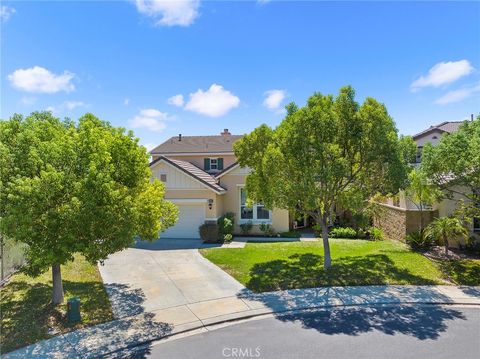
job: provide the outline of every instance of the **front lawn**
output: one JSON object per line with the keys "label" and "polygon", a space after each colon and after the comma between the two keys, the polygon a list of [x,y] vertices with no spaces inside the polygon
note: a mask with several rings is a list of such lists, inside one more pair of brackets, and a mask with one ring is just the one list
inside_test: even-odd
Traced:
{"label": "front lawn", "polygon": [[[0,342],[1,352],[4,353],[55,335],[83,327],[108,321],[113,319],[110,303],[97,267],[86,262],[82,256],[76,256],[74,262],[62,267],[62,274],[65,296],[65,304],[58,306],[53,306],[51,302],[52,284],[50,271],[36,278],[31,278],[22,274],[17,274],[13,276],[8,284],[1,289],[1,300],[0,298],[2,330]],[[74,326],[69,326],[65,318],[66,306],[66,300],[73,296],[80,296],[82,321]]]}
{"label": "front lawn", "polygon": [[256,292],[272,291],[285,289],[327,286],[402,284],[420,285],[439,284],[447,284],[443,279],[444,275],[437,265],[422,255],[409,250],[407,246],[399,242],[330,239],[333,267],[327,272],[323,270],[323,247],[321,242],[257,243],[248,243],[245,248],[237,249],[201,249],[202,255],[220,267],[250,289]]}
{"label": "front lawn", "polygon": [[444,260],[438,261],[439,265],[441,269],[447,277],[457,284],[461,285],[480,286],[480,259],[460,259],[458,260]]}

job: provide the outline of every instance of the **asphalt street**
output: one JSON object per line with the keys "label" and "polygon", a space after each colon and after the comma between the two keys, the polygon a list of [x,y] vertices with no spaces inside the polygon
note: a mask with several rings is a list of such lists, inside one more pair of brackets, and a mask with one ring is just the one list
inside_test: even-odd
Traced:
{"label": "asphalt street", "polygon": [[246,321],[178,339],[147,345],[112,355],[112,357],[179,359],[252,358],[271,359],[291,358],[314,359],[329,358],[366,358],[370,359],[381,358],[395,359],[399,358],[472,359],[480,359],[480,307],[419,305],[413,306],[389,306],[332,308]]}

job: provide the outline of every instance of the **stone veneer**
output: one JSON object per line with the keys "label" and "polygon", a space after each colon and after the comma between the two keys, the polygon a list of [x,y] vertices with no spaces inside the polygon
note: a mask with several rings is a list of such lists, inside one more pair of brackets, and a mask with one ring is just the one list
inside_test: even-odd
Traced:
{"label": "stone veneer", "polygon": [[[374,223],[375,226],[382,229],[387,238],[404,242],[406,235],[419,230],[420,222],[420,216],[421,212],[417,210],[410,210],[381,203],[377,203],[381,206],[382,211],[379,218],[375,218]],[[423,210],[424,226],[428,225],[434,218],[438,217],[438,211],[434,210]]]}

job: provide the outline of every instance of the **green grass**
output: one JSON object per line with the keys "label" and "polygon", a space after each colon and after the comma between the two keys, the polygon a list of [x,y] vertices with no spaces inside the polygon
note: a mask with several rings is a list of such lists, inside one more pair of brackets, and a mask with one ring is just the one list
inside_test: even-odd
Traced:
{"label": "green grass", "polygon": [[444,260],[437,262],[446,277],[450,278],[451,281],[457,284],[461,285],[480,286],[480,260],[476,259],[463,259],[461,260]]}
{"label": "green grass", "polygon": [[248,244],[244,249],[202,249],[201,254],[230,274],[250,289],[257,292],[325,286],[398,284],[426,285],[433,284],[446,284],[443,274],[439,266],[420,254],[409,250],[407,246],[400,242],[330,239],[333,267],[327,271],[323,271],[323,247],[321,242],[304,242]]}
{"label": "green grass", "polygon": [[[4,353],[61,333],[111,320],[113,319],[110,303],[106,293],[97,267],[88,263],[80,256],[76,256],[74,262],[62,267],[62,274],[65,297],[65,303],[55,307],[51,302],[52,284],[50,271],[36,278],[32,278],[20,273],[14,275],[6,286],[1,289],[1,297],[0,301],[1,309],[2,332],[0,342],[1,352]],[[66,306],[66,300],[73,296],[78,296],[81,300],[81,311],[82,321],[74,326],[69,326],[65,318]]]}

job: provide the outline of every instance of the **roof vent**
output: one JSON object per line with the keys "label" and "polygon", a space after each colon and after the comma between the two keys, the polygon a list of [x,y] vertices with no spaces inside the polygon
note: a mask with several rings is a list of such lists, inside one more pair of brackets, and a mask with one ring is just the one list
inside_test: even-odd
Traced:
{"label": "roof vent", "polygon": [[220,135],[225,136],[231,135],[231,133],[227,130],[229,129],[224,129],[224,131],[220,133]]}

